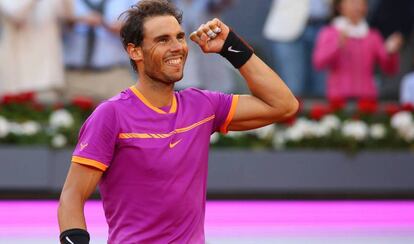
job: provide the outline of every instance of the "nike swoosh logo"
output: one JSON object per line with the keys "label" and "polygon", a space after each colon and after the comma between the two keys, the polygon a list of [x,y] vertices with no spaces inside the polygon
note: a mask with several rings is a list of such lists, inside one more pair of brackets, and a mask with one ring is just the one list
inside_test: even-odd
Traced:
{"label": "nike swoosh logo", "polygon": [[229,48],[228,46],[228,51],[236,53],[238,53],[243,52],[238,50],[233,49],[233,48],[231,45]]}
{"label": "nike swoosh logo", "polygon": [[69,238],[67,235],[65,238],[69,243],[74,244]]}
{"label": "nike swoosh logo", "polygon": [[179,140],[173,143],[170,142],[169,146],[170,148],[174,148],[177,144],[181,142],[182,139]]}
{"label": "nike swoosh logo", "polygon": [[84,150],[88,145],[88,143],[81,143],[80,146],[80,151]]}

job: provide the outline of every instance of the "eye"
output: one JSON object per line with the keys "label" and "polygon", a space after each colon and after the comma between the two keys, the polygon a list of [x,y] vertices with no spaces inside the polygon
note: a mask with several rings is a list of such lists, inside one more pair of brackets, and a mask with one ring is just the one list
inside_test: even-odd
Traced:
{"label": "eye", "polygon": [[177,35],[177,39],[180,41],[184,41],[185,39],[185,34],[181,33],[182,34]]}
{"label": "eye", "polygon": [[166,38],[160,38],[158,41],[158,43],[167,43],[168,41],[168,39]]}

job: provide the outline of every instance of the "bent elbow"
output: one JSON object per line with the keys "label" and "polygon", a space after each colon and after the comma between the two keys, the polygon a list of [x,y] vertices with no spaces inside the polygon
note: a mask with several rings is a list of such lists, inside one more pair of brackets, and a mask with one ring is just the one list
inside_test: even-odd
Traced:
{"label": "bent elbow", "polygon": [[275,110],[275,112],[272,116],[271,120],[274,122],[278,122],[287,120],[288,119],[295,115],[298,111],[300,106],[299,103],[299,102],[293,95],[292,98],[285,102],[286,103],[281,104],[282,109],[279,109]]}
{"label": "bent elbow", "polygon": [[285,118],[289,118],[293,116],[298,112],[300,105],[298,100],[293,96],[291,100],[287,106],[287,108],[284,116]]}

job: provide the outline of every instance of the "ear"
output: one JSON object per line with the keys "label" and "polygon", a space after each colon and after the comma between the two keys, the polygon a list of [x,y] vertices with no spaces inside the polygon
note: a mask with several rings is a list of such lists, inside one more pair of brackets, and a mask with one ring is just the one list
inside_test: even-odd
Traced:
{"label": "ear", "polygon": [[127,52],[130,58],[131,59],[135,61],[141,61],[143,57],[142,52],[141,46],[140,48],[138,45],[138,47],[131,43],[130,42],[127,46]]}

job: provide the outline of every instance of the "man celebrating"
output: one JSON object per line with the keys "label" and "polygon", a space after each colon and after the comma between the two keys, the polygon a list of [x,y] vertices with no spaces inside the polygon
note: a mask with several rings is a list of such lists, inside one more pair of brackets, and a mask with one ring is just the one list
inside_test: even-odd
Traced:
{"label": "man celebrating", "polygon": [[208,154],[210,135],[217,131],[225,133],[229,130],[248,130],[283,120],[294,114],[298,107],[298,102],[277,74],[253,53],[252,49],[221,21],[213,18],[190,35],[191,40],[198,44],[204,53],[219,53],[237,68],[245,79],[252,95],[230,95],[191,88],[174,93],[174,83],[182,79],[184,66],[188,51],[185,36],[180,25],[182,17],[178,9],[166,0],[143,0],[124,13],[125,21],[121,31],[122,41],[140,80],[133,86],[99,105],[83,126],[80,132],[78,144],[73,154],[71,166],[61,195],[59,208],[60,242],[70,244],[89,243],[89,235],[87,231],[83,209],[86,200],[99,184],[105,214],[109,227],[109,243],[123,244],[132,243],[205,243],[204,224]]}

